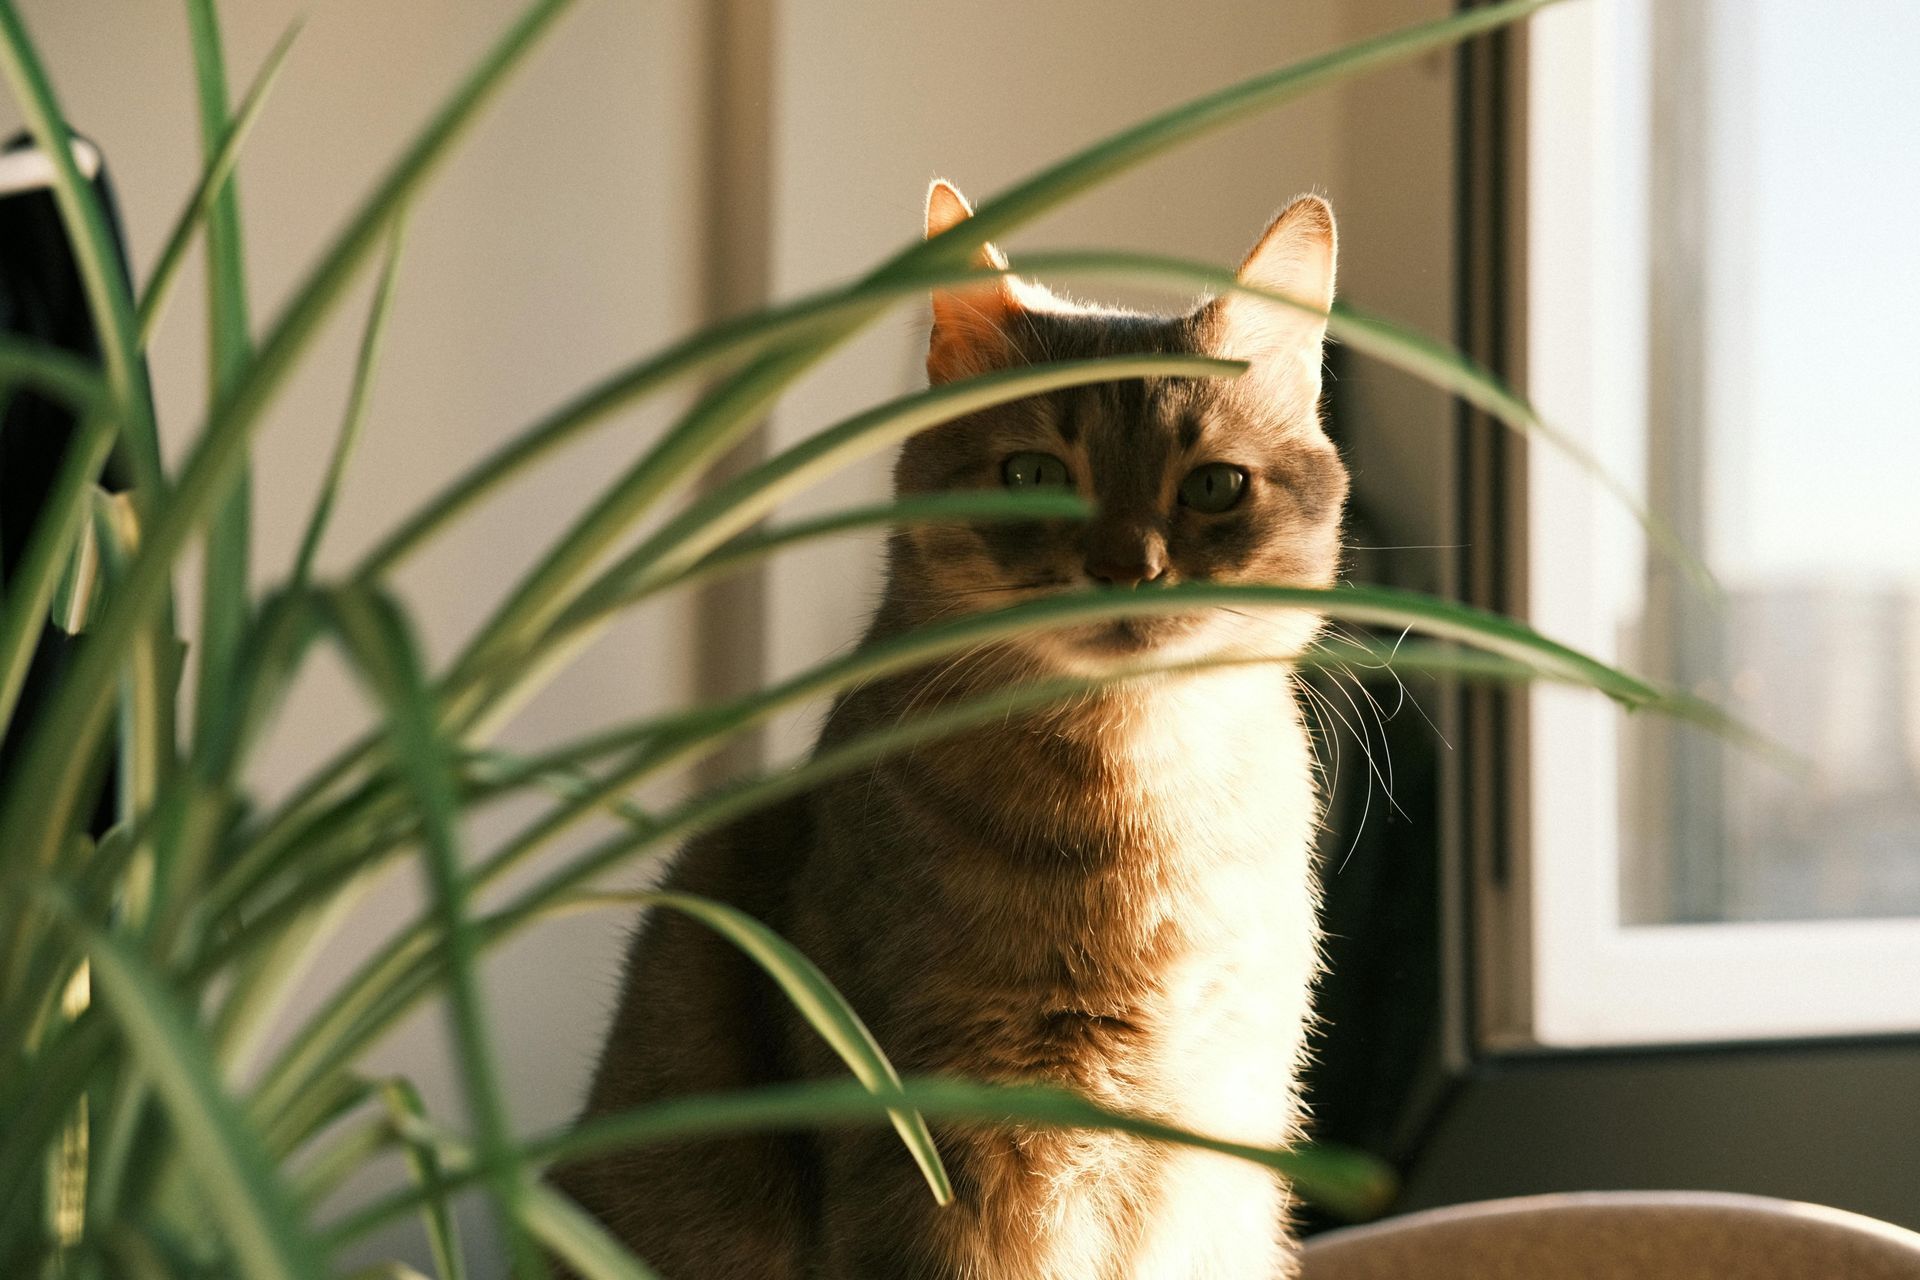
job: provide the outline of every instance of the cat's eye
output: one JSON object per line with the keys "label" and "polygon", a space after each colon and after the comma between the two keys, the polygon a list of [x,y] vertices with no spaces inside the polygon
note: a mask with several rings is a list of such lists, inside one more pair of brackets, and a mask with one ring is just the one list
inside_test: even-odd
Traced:
{"label": "cat's eye", "polygon": [[1248,477],[1245,469],[1226,463],[1209,463],[1196,468],[1185,477],[1178,490],[1178,497],[1181,504],[1194,510],[1209,514],[1227,511],[1237,504],[1245,490]]}
{"label": "cat's eye", "polygon": [[1065,488],[1071,484],[1070,474],[1065,463],[1053,455],[1035,452],[1021,452],[1009,456],[1002,465],[1003,481],[1008,488],[1027,488],[1038,487]]}

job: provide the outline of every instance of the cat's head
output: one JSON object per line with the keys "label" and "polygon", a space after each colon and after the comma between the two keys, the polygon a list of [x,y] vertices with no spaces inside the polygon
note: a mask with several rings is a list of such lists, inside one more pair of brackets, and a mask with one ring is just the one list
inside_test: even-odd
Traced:
{"label": "cat's head", "polygon": [[[923,432],[905,445],[894,473],[901,495],[971,488],[1058,486],[1078,493],[1096,507],[1090,521],[918,526],[897,537],[892,587],[897,600],[922,619],[994,607],[1089,585],[1142,590],[1184,582],[1327,586],[1336,574],[1348,474],[1319,420],[1324,318],[1238,293],[1210,300],[1179,316],[1146,315],[1074,303],[1026,280],[1004,277],[990,285],[936,291],[927,366],[934,384],[1027,363],[1140,352],[1199,353],[1247,360],[1251,367],[1240,379],[1136,379],[1065,389],[973,414]],[[1030,652],[1054,665],[1077,666],[1080,659],[1232,652],[1290,656],[1309,643],[1319,623],[1301,611],[1214,610],[1079,627],[1029,642]],[[1333,299],[1336,248],[1333,215],[1325,199],[1303,195],[1271,222],[1239,271],[1241,281],[1324,310]],[[927,235],[939,234],[972,214],[955,188],[936,181],[927,202]],[[975,263],[1005,269],[1007,259],[987,243]]]}

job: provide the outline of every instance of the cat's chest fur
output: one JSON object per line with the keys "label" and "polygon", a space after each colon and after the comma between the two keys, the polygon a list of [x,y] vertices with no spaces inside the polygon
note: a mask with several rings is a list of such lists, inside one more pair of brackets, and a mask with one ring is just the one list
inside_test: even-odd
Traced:
{"label": "cat's chest fur", "polygon": [[[904,1069],[987,1079],[1058,1082],[1123,1111],[1159,1116],[1204,1132],[1270,1146],[1294,1135],[1297,1109],[1293,1083],[1317,952],[1310,848],[1318,816],[1307,741],[1286,673],[1268,667],[1190,677],[1043,727],[1008,727],[905,760],[842,792],[841,839],[857,841],[866,857],[829,859],[913,903],[908,925],[867,941],[855,1000]],[[1196,1238],[1235,1241],[1267,1267],[1281,1216],[1280,1189],[1258,1169],[1219,1158],[1151,1151],[1116,1136],[1082,1133],[981,1137],[974,1166],[980,1204],[997,1206],[957,1248],[983,1258],[1013,1248],[1030,1276],[1249,1275],[1244,1254],[1213,1269],[1194,1253]],[[841,884],[842,903],[861,887]]]}
{"label": "cat's chest fur", "polygon": [[[1212,1109],[1194,1087],[1214,1063],[1277,1050],[1274,1036],[1305,1013],[1290,998],[1272,998],[1310,975],[1314,953],[1313,896],[1307,859],[1317,815],[1306,742],[1284,674],[1271,671],[1232,671],[1165,683],[1094,714],[1095,723],[1066,722],[1049,735],[996,740],[989,758],[1000,788],[961,836],[938,877],[942,899],[997,937],[997,960],[982,971],[982,985],[1005,981],[1010,998],[1009,1048],[1028,1030],[1060,1052],[1056,1069],[1074,1085],[1198,1120]],[[980,875],[977,863],[1005,858],[1004,874]]]}

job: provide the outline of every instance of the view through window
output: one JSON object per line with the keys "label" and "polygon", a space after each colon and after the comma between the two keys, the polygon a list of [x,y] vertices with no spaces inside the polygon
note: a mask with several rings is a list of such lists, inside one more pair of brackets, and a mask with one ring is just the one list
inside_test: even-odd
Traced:
{"label": "view through window", "polygon": [[1644,446],[1649,500],[1688,545],[1702,549],[1725,595],[1715,598],[1658,555],[1622,617],[1621,653],[1630,665],[1711,698],[1813,763],[1807,777],[1701,732],[1648,719],[1626,734],[1621,793],[1623,923],[1920,916],[1920,466],[1920,170],[1920,85],[1909,60],[1920,41],[1920,5],[1889,2],[1810,7],[1795,0],[1713,0],[1652,7],[1648,173],[1648,413]]}

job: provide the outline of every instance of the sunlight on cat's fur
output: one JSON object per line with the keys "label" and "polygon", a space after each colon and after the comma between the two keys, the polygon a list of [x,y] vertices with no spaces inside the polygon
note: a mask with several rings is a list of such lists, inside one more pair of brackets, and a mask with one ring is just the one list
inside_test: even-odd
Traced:
{"label": "sunlight on cat's fur", "polygon": [[[1245,1142],[1275,1146],[1299,1136],[1296,1081],[1318,952],[1312,847],[1321,809],[1296,677],[1270,662],[1139,680],[901,754],[691,844],[674,868],[671,887],[721,898],[763,919],[814,960],[850,1000],[902,1071],[1067,1085],[1104,1104]],[[1249,361],[1240,380],[1133,379],[1042,394],[924,431],[904,446],[894,476],[900,494],[1037,485],[1076,490],[1095,506],[1089,522],[913,526],[891,538],[886,591],[867,636],[890,637],[947,616],[1088,587],[1143,590],[1184,581],[1329,586],[1336,572],[1347,474],[1318,420],[1323,317],[1230,294],[1168,317],[1074,303],[1033,282],[1010,277],[934,295],[927,370],[936,383],[1024,363],[1134,352],[1205,352]],[[896,1137],[882,1128],[740,1138],[626,1152],[563,1169],[558,1181],[668,1278],[1011,1280],[1267,1280],[1292,1274],[1287,1190],[1271,1172],[1219,1156],[1089,1133],[935,1129],[958,1199],[937,1209]],[[844,1073],[840,1063],[744,959],[685,919],[653,919],[640,931],[587,1109],[595,1115],[667,1097]],[[1301,610],[1210,610],[1080,626],[994,646],[853,690],[836,703],[821,736],[829,746],[1017,680],[1149,659],[1300,656],[1320,625]],[[1325,311],[1334,293],[1335,230],[1326,201],[1306,195],[1277,216],[1240,269],[1242,280]],[[957,189],[937,182],[928,196],[927,234],[941,234],[972,214]],[[986,244],[976,261],[1005,270],[1006,258]]]}

